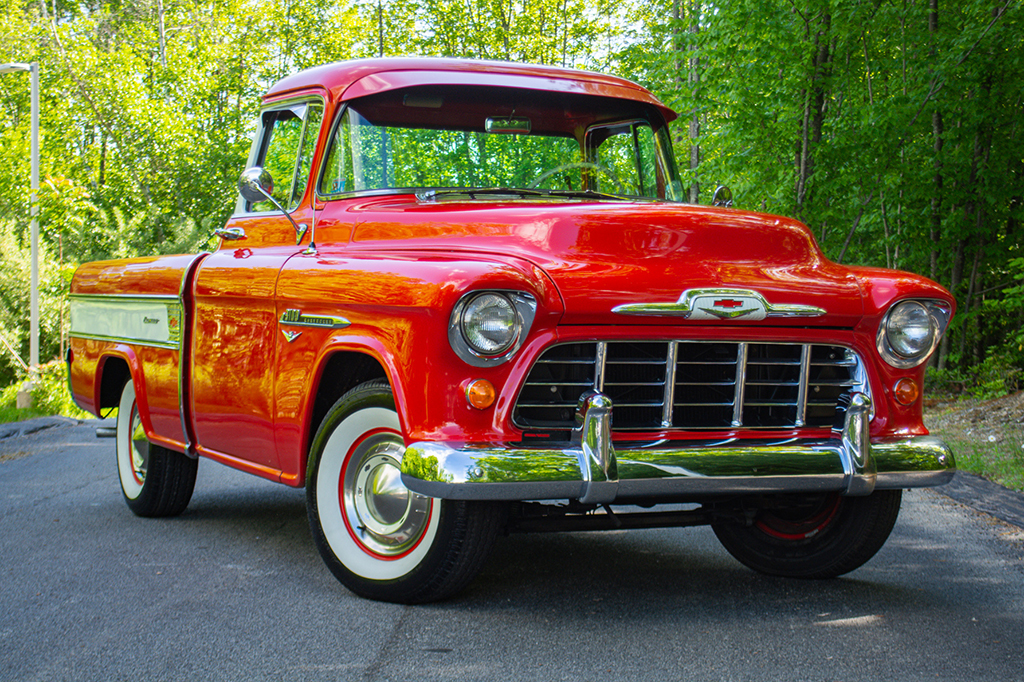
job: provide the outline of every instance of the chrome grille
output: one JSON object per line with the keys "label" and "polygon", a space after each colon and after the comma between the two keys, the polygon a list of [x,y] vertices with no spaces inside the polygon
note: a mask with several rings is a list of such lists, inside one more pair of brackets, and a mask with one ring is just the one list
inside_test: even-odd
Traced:
{"label": "chrome grille", "polygon": [[652,342],[595,342],[564,344],[550,348],[536,362],[522,388],[513,413],[514,424],[525,429],[572,429],[579,396],[589,389],[600,390],[614,402],[612,425],[615,430],[768,428],[831,427],[835,419],[837,402],[844,393],[866,390],[858,356],[843,346],[818,344],[678,341]]}

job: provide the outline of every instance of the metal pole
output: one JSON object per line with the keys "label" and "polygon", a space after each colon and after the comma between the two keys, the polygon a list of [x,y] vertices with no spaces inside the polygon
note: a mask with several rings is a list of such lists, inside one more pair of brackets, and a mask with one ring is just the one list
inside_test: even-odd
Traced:
{"label": "metal pole", "polygon": [[39,178],[39,63],[33,61],[30,65],[31,79],[31,186],[30,203],[31,225],[30,229],[31,239],[31,282],[30,305],[30,371],[34,380],[37,376],[39,361],[39,265],[38,261],[39,247],[38,202]]}
{"label": "metal pole", "polygon": [[31,86],[31,163],[30,206],[31,225],[30,229],[31,249],[30,303],[30,358],[29,367],[30,381],[37,378],[39,361],[39,266],[38,262],[39,242],[38,207],[39,171],[39,62],[30,63],[8,63],[0,64],[0,74],[24,71],[30,72]]}

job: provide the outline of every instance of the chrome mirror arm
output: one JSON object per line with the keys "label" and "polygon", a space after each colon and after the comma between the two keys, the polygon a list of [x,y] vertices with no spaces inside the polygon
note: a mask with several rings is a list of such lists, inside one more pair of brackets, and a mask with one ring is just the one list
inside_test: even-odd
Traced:
{"label": "chrome mirror arm", "polygon": [[239,192],[243,198],[252,203],[265,200],[269,201],[291,222],[296,234],[296,244],[300,243],[308,228],[306,224],[298,224],[272,195],[273,187],[273,179],[268,170],[258,166],[246,169],[241,175],[238,184]]}

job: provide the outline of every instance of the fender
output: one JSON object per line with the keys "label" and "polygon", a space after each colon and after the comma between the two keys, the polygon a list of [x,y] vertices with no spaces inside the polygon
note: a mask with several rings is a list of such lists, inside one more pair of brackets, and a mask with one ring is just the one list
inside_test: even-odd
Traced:
{"label": "fender", "polygon": [[[90,411],[98,415],[102,409],[104,365],[110,359],[117,358],[125,362],[135,389],[141,424],[148,438],[154,443],[176,451],[190,453],[190,425],[183,408],[182,379],[189,370],[189,348],[191,333],[188,322],[191,318],[191,284],[197,266],[209,253],[141,258],[83,264],[75,273],[70,294],[71,312],[69,381],[85,402],[91,399]],[[177,367],[147,379],[147,367],[151,369]],[[154,413],[154,389],[159,392],[157,413]],[[180,435],[175,423],[182,425]]]}
{"label": "fender", "polygon": [[[387,379],[393,390],[399,419],[404,429],[405,390],[398,378],[400,374],[394,362],[394,355],[379,339],[369,335],[347,335],[336,334],[327,338],[319,350],[305,384],[298,389],[301,393],[301,403],[295,415],[283,414],[280,400],[276,416],[277,424],[277,446],[281,468],[280,481],[290,486],[300,487],[305,484],[310,444],[319,425],[313,423],[316,400],[321,388],[325,369],[333,356],[339,353],[357,353],[373,359],[383,370]],[[303,371],[298,368],[291,368],[295,371]]]}

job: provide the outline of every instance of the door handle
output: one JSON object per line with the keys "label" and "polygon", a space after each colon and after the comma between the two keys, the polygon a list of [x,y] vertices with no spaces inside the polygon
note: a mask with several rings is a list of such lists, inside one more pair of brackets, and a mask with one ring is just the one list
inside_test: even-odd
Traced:
{"label": "door handle", "polygon": [[225,240],[230,241],[245,239],[246,235],[244,229],[240,227],[232,227],[219,228],[214,231],[215,235]]}

